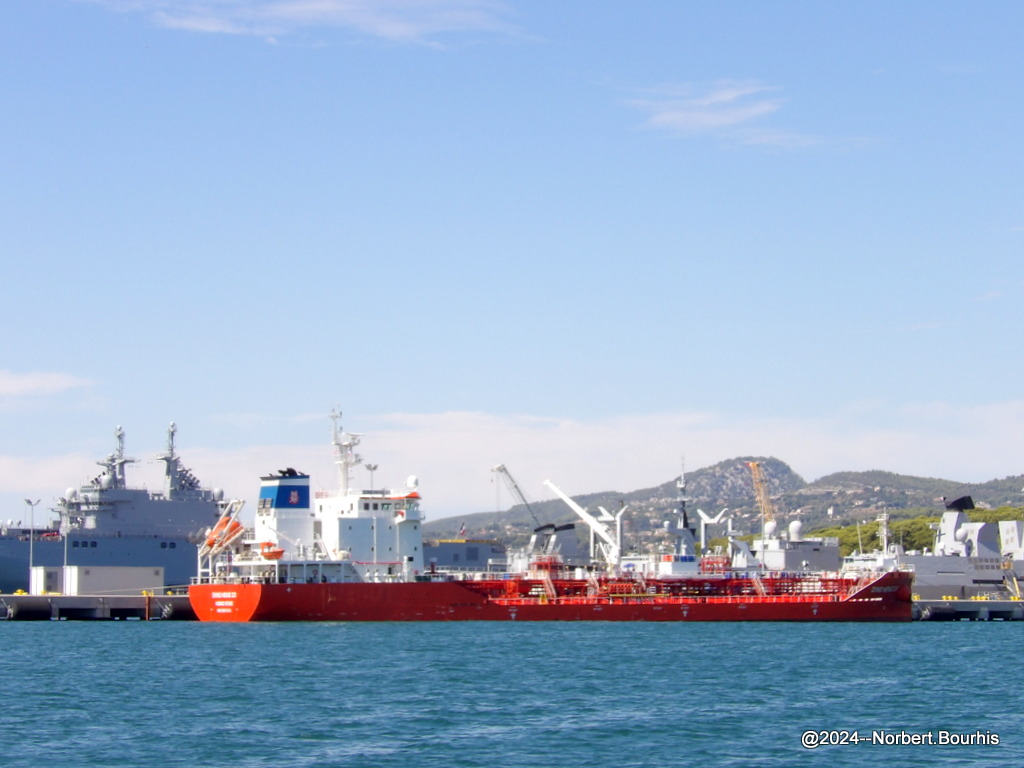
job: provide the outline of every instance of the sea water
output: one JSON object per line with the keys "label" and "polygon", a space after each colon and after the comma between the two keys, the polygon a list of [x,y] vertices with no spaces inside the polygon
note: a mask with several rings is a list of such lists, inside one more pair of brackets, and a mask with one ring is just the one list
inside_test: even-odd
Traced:
{"label": "sea water", "polygon": [[540,766],[859,766],[1024,765],[1024,728],[1021,715],[1023,623],[805,624],[428,623],[214,624],[176,622],[0,622],[0,764],[9,768],[157,766],[256,768],[373,767],[536,768]]}

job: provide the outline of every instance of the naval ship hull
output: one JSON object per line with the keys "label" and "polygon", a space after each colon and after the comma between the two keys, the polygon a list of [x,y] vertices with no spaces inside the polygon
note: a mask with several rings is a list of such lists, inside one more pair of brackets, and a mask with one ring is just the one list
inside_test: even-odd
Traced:
{"label": "naval ship hull", "polygon": [[[197,544],[183,537],[125,536],[87,536],[80,538],[73,536],[68,541],[67,566],[163,567],[166,586],[186,586],[196,574]],[[30,551],[28,537],[0,537],[0,594],[29,589]],[[63,540],[56,538],[37,538],[33,544],[32,561],[35,566],[58,567],[65,565],[65,550]]]}

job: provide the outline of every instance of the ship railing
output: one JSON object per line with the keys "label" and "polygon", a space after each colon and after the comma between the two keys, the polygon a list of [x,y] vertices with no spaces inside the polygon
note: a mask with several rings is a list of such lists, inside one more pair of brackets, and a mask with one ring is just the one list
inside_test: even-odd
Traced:
{"label": "ship railing", "polygon": [[563,596],[553,598],[544,593],[530,596],[502,596],[492,597],[490,601],[503,606],[567,605],[655,605],[666,606],[704,604],[777,604],[841,602],[845,596],[838,594],[786,594],[761,596],[745,595],[699,596],[651,595],[630,594],[626,595],[582,596]]}
{"label": "ship railing", "polygon": [[728,556],[714,555],[703,556],[700,562],[700,573],[725,573],[731,568],[731,560]]}
{"label": "ship railing", "polygon": [[512,580],[505,582],[505,589],[492,595],[503,600],[524,600],[526,604],[535,603],[538,596],[543,596],[549,601],[577,600],[608,603],[623,602],[675,604],[682,604],[700,599],[723,602],[780,602],[832,601],[844,599],[852,593],[850,588],[856,581],[835,575],[810,578],[802,574],[778,573],[758,584],[752,577],[723,581],[705,582],[698,580],[666,587],[653,584],[645,591],[637,581],[620,580],[595,583],[581,581],[570,590],[562,590],[560,594],[554,594],[542,580]]}

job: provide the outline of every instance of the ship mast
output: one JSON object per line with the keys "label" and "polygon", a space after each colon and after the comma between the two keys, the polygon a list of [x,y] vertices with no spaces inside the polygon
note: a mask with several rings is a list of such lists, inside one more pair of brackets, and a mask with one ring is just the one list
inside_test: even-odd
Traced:
{"label": "ship mast", "polygon": [[97,463],[106,468],[109,485],[108,488],[127,488],[125,470],[125,464],[134,462],[134,459],[126,458],[124,452],[125,434],[123,429],[119,424],[115,431],[117,443],[116,451],[104,460]]}
{"label": "ship mast", "polygon": [[342,497],[348,494],[352,477],[352,470],[362,462],[362,457],[353,451],[358,444],[362,435],[358,433],[345,433],[340,424],[341,413],[333,408],[330,415],[332,422],[332,442],[335,453],[335,462],[338,468],[339,488],[339,493]]}
{"label": "ship mast", "polygon": [[679,514],[679,528],[690,531],[692,536],[694,530],[690,528],[687,508],[686,506],[688,499],[686,495],[686,489],[687,485],[685,477],[685,459],[681,466],[681,473],[676,482]]}
{"label": "ship mast", "polygon": [[165,454],[156,456],[156,459],[165,462],[165,489],[169,496],[173,490],[178,488],[179,463],[175,451],[174,441],[177,430],[176,423],[172,421],[168,427],[167,450]]}

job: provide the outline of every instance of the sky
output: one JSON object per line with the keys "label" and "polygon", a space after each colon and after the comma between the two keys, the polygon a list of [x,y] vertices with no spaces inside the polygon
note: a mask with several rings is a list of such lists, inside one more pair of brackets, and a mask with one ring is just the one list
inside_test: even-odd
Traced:
{"label": "sky", "polygon": [[1023,435],[1024,154],[1021,150],[1024,6],[1015,0],[982,2],[505,2],[495,0],[7,0],[0,4],[0,248],[4,265],[0,370],[0,518],[21,520],[37,498],[40,517],[66,489],[89,479],[123,425],[133,480],[153,486],[169,422],[178,424],[177,448],[196,476],[233,497],[255,499],[260,475],[289,465],[310,473],[315,487],[334,488],[329,412],[340,409],[380,487],[418,476],[428,519],[491,510],[514,503],[490,469],[505,463],[531,499],[549,498],[548,477],[570,494],[644,488],[736,456],[776,456],[809,481],[836,471],[876,469],[973,483],[1023,473]]}

